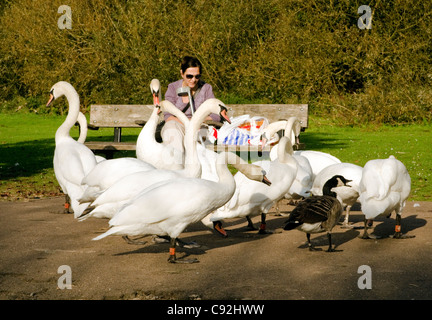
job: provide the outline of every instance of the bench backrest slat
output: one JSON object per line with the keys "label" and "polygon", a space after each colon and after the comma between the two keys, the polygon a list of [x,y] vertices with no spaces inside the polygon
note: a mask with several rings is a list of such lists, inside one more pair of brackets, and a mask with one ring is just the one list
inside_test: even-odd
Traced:
{"label": "bench backrest slat", "polygon": [[143,120],[147,121],[151,114],[153,110],[153,105],[91,105],[90,110],[90,119],[89,124],[98,127],[134,127],[139,128],[143,126],[135,123],[136,120]]}
{"label": "bench backrest slat", "polygon": [[[153,105],[91,105],[90,112],[90,120],[89,124],[98,127],[134,127],[138,128],[142,126],[134,122],[137,120],[142,120],[146,121],[150,116],[153,109]],[[308,104],[228,104],[228,116],[238,116],[247,114],[251,116],[262,116],[267,118],[271,122],[288,119],[289,117],[296,116],[300,122],[303,129],[308,127]]]}
{"label": "bench backrest slat", "polygon": [[308,128],[308,104],[232,104],[228,105],[227,104],[229,116],[234,116],[234,117],[247,114],[251,116],[261,116],[266,117],[270,122],[275,122],[281,120],[286,120],[290,117],[294,116],[298,118],[300,122],[302,128]]}

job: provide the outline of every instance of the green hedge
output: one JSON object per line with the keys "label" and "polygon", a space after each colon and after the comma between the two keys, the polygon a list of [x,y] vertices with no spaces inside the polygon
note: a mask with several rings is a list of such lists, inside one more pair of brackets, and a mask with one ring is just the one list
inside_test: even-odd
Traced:
{"label": "green hedge", "polygon": [[[165,89],[169,82],[179,79],[179,61],[185,54],[197,56],[203,64],[205,80],[213,85],[216,95],[228,103],[237,102],[310,103],[312,113],[329,116],[339,123],[356,124],[365,122],[390,123],[430,122],[431,118],[432,94],[432,2],[412,0],[404,1],[326,1],[276,0],[270,1],[252,0],[246,1],[218,0],[214,1],[134,0],[67,0],[10,0],[0,6],[0,99],[3,109],[14,106],[23,97],[32,98],[31,107],[39,112],[50,112],[59,110],[46,110],[42,103],[35,107],[35,101],[42,101],[53,84],[61,79],[71,82],[80,94],[83,111],[92,103],[150,103],[149,83],[152,78],[159,78]],[[367,3],[373,11],[372,30],[357,28],[358,7]],[[72,29],[58,29],[57,22],[61,15],[56,11],[65,3],[72,9]]]}

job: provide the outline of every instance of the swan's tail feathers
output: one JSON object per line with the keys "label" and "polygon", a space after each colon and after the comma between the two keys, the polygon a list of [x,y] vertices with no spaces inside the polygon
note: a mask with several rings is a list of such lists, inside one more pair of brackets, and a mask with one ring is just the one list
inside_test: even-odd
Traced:
{"label": "swan's tail feathers", "polygon": [[74,211],[74,218],[76,218],[76,219],[80,217],[90,204],[90,203],[77,204],[79,203],[73,200],[72,207]]}
{"label": "swan's tail feathers", "polygon": [[284,230],[292,230],[300,226],[302,223],[298,221],[288,221],[284,228]]}
{"label": "swan's tail feathers", "polygon": [[101,189],[98,187],[92,187],[88,186],[82,194],[77,200],[78,202],[82,204],[82,203],[93,202],[99,195],[103,193],[103,190],[99,190]]}
{"label": "swan's tail feathers", "polygon": [[125,226],[116,226],[118,227],[113,227],[104,233],[92,239],[93,240],[100,240],[110,235],[120,234],[124,234],[122,232],[125,228]]}
{"label": "swan's tail feathers", "polygon": [[79,221],[83,221],[92,216],[91,213],[95,208],[95,207],[90,206],[88,207],[82,212],[80,216],[77,217]]}

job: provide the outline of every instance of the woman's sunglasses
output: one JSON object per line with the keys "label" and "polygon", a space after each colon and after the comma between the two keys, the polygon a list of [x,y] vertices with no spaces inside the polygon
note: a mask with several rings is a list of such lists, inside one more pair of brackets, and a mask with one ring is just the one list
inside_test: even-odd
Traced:
{"label": "woman's sunglasses", "polygon": [[199,78],[200,80],[201,74],[191,75],[193,74],[187,74],[186,77],[187,79],[191,79],[195,77],[198,81]]}

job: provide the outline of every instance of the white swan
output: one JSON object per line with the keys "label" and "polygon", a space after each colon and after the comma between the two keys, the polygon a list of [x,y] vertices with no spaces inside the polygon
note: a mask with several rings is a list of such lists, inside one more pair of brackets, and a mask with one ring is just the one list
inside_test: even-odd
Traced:
{"label": "white swan", "polygon": [[286,150],[292,149],[291,141],[286,137],[284,137],[279,141],[278,158],[273,161],[264,160],[253,163],[260,166],[266,171],[266,176],[271,182],[271,186],[267,186],[263,184],[247,179],[241,172],[237,172],[234,177],[237,186],[232,199],[223,206],[211,214],[210,219],[214,224],[215,230],[226,237],[226,233],[221,226],[221,220],[228,218],[244,217],[248,220],[250,228],[253,228],[251,217],[261,214],[261,218],[260,233],[266,233],[265,227],[266,225],[265,219],[268,212],[275,202],[279,200],[287,193],[295,178],[297,170],[297,164]]}
{"label": "white swan", "polygon": [[71,206],[75,217],[80,216],[82,212],[87,206],[87,204],[80,205],[77,200],[85,190],[81,184],[82,178],[92,170],[96,165],[96,160],[92,151],[83,144],[73,139],[69,133],[72,127],[78,119],[80,102],[79,97],[72,85],[64,81],[59,81],[50,89],[50,98],[46,106],[51,104],[56,99],[64,95],[68,101],[69,107],[68,115],[63,123],[57,130],[55,136],[55,149],[53,163],[55,175],[64,193],[69,197]]}
{"label": "white swan", "polygon": [[97,195],[108,188],[123,177],[136,172],[152,170],[157,169],[150,164],[135,158],[129,157],[123,157],[125,158],[110,159],[100,162],[85,176],[82,178],[81,183],[84,186],[85,190],[79,199],[78,199],[80,203],[88,203],[96,199]]}
{"label": "white swan", "polygon": [[312,169],[313,174],[313,178],[323,169],[328,166],[337,163],[341,163],[341,160],[340,160],[336,157],[328,153],[312,150],[298,150],[294,151],[294,155],[299,155],[304,157],[308,159],[309,162]]}
{"label": "white swan", "polygon": [[129,236],[152,235],[169,236],[171,240],[170,253],[168,261],[173,263],[178,262],[194,262],[198,260],[177,260],[175,251],[176,239],[184,230],[190,224],[198,221],[211,212],[224,205],[233,195],[235,188],[235,181],[226,164],[226,159],[235,155],[231,153],[223,152],[218,156],[217,169],[219,181],[215,182],[198,178],[183,178],[160,182],[144,190],[124,206],[109,222],[111,229],[92,240],[98,240],[110,235],[124,235]]}
{"label": "white swan", "polygon": [[[316,178],[315,177],[321,170],[329,165],[336,163],[342,163],[339,159],[330,154],[318,151],[308,150],[297,150],[293,152],[295,156],[300,156],[304,157],[309,161],[309,165],[311,166],[313,175],[312,179]],[[264,130],[263,139],[263,143],[270,139],[277,131],[282,130],[284,125],[284,121],[279,121],[272,123]],[[291,133],[284,133],[289,135],[292,143],[298,143],[298,137],[300,133],[301,126],[298,123],[293,129]],[[271,159],[274,159],[276,156],[276,150],[272,150],[278,145],[272,148],[270,155]]]}
{"label": "white swan", "polygon": [[166,144],[157,142],[155,136],[156,129],[158,124],[160,111],[157,107],[160,104],[161,109],[174,115],[187,127],[189,120],[183,112],[177,108],[170,102],[166,100],[159,103],[161,94],[160,83],[158,79],[153,79],[150,85],[155,107],[150,117],[142,129],[137,139],[136,150],[136,155],[138,159],[147,162],[160,169],[180,170],[184,168],[184,154],[176,149]]}
{"label": "white swan", "polygon": [[[271,140],[278,131],[284,130],[284,136],[287,136],[290,140],[292,145],[298,144],[298,138],[300,134],[301,129],[301,125],[299,121],[296,117],[291,117],[291,121],[295,120],[292,125],[291,129],[285,130],[287,125],[288,120],[282,120],[270,123],[263,131],[262,139],[263,147],[267,144],[267,142]],[[277,148],[278,144],[271,148],[270,155],[270,159],[273,160],[277,158]]]}
{"label": "white swan", "polygon": [[[290,155],[294,158],[297,163],[298,167],[296,178],[287,194],[285,195],[284,199],[295,200],[310,196],[309,192],[312,186],[313,180],[313,171],[308,159],[300,155],[294,153],[294,151],[290,151]],[[299,121],[296,117],[292,117],[287,121],[278,121],[273,123],[266,128],[263,139],[266,140],[266,137],[270,137],[279,130],[285,129],[284,135],[290,138],[292,144],[294,144],[300,133],[301,126]],[[276,160],[277,156],[278,145],[275,145],[270,152],[270,160]],[[279,201],[276,205],[276,211],[279,215]]]}
{"label": "white swan", "polygon": [[401,233],[401,218],[402,212],[411,189],[411,178],[404,164],[391,155],[388,159],[381,159],[371,160],[366,163],[363,169],[362,178],[360,182],[360,193],[359,200],[361,204],[362,211],[365,215],[365,228],[363,238],[371,238],[367,231],[368,225],[367,221],[373,219],[381,214],[389,217],[394,210],[396,213],[396,224],[394,238],[411,238]]}
{"label": "white swan", "polygon": [[186,156],[185,167],[183,170],[168,170],[160,169],[133,173],[122,178],[100,194],[92,204],[87,212],[92,211],[83,219],[91,216],[99,218],[112,218],[122,205],[143,190],[153,184],[163,181],[185,177],[198,178],[201,176],[201,169],[196,149],[197,145],[196,137],[202,123],[208,115],[212,113],[219,114],[226,119],[226,107],[219,99],[207,99],[195,113],[190,123],[186,128],[185,139],[185,152]]}
{"label": "white swan", "polygon": [[314,180],[311,192],[314,195],[323,195],[323,186],[329,179],[336,175],[341,175],[351,181],[347,184],[351,187],[341,188],[338,192],[337,197],[346,211],[344,220],[343,227],[350,227],[349,222],[349,216],[351,208],[358,200],[360,190],[359,186],[362,177],[363,167],[350,163],[338,163],[329,166],[320,171]]}

